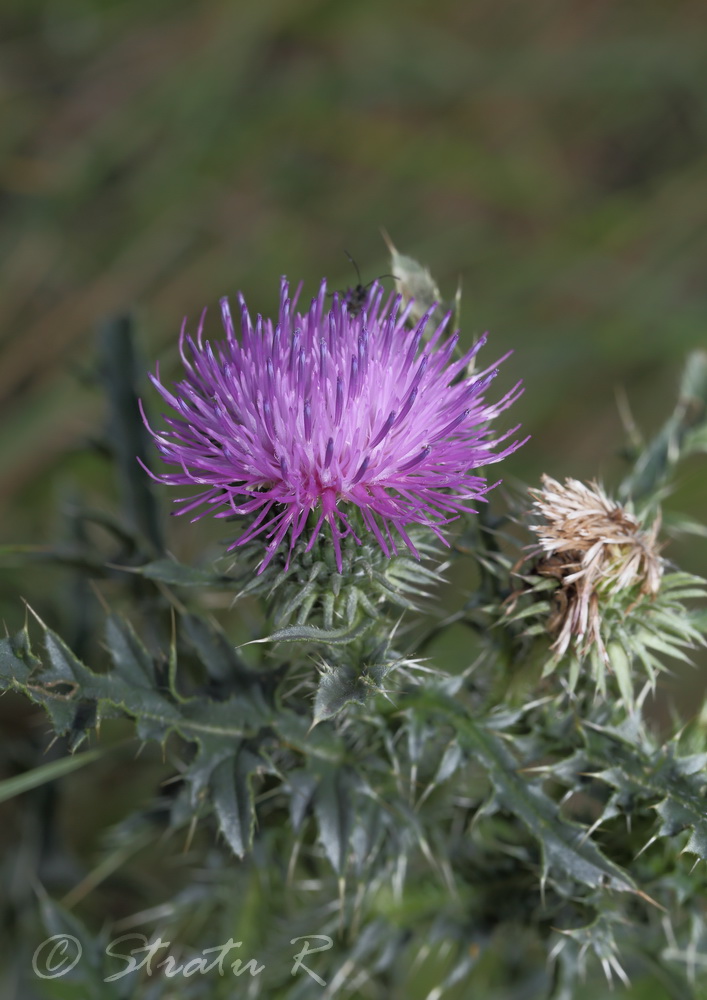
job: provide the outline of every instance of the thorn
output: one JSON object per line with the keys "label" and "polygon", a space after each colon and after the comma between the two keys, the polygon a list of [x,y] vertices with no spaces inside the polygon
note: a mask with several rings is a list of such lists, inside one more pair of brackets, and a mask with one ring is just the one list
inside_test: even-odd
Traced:
{"label": "thorn", "polygon": [[345,877],[341,876],[338,881],[339,909],[339,934],[343,939],[345,928],[344,918],[345,912]]}
{"label": "thorn", "polygon": [[635,894],[650,904],[654,906],[666,914],[668,912],[666,908],[651,897],[646,893],[638,889],[634,890]]}
{"label": "thorn", "polygon": [[643,446],[643,439],[631,410],[629,399],[623,384],[615,387],[615,396],[617,408],[622,425],[632,447],[640,450]]}
{"label": "thorn", "polygon": [[197,826],[198,818],[196,812],[191,819],[184,846],[183,853],[187,854],[191,847]]}
{"label": "thorn", "polygon": [[386,246],[391,255],[397,254],[397,251],[388,232],[381,226],[380,231],[381,235]]}
{"label": "thorn", "polygon": [[166,787],[183,779],[183,775],[180,773],[178,773],[169,778],[165,779],[164,781],[160,782],[160,787]]}
{"label": "thorn", "polygon": [[[32,615],[39,624],[46,630],[48,630],[48,627],[38,614],[34,610],[24,598],[22,598],[24,604],[26,608],[26,615],[28,611],[28,613]],[[25,627],[26,629],[27,623],[26,621]]]}
{"label": "thorn", "polygon": [[298,837],[293,845],[288,865],[286,879],[286,886],[291,887],[293,882],[295,869],[298,858],[301,845],[302,842],[300,837]]}
{"label": "thorn", "polygon": [[93,579],[89,579],[89,585],[100,605],[106,615],[110,615],[110,609],[108,604],[100,590],[97,581]]}
{"label": "thorn", "polygon": [[634,857],[634,860],[641,856],[642,853],[646,850],[658,839],[658,835],[655,835],[649,839]]}
{"label": "thorn", "polygon": [[586,830],[584,835],[579,842],[579,846],[582,846],[590,837],[601,824],[603,820],[603,815],[602,815]]}

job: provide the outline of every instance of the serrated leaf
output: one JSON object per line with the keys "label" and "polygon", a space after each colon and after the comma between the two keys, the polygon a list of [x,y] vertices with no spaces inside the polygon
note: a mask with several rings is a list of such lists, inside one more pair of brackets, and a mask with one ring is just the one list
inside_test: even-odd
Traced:
{"label": "serrated leaf", "polygon": [[219,823],[219,829],[236,855],[241,859],[251,846],[254,823],[253,793],[250,784],[250,778],[258,761],[247,751],[241,750],[236,756],[227,757],[216,766],[211,776],[210,784],[214,807]]}
{"label": "serrated leaf", "polygon": [[[94,699],[97,703],[100,711],[103,706],[117,708],[138,719],[143,719],[159,727],[165,734],[181,718],[178,709],[168,698],[155,689],[137,685],[113,671],[105,674],[97,674],[84,665],[71,651],[57,634],[43,625],[45,644],[51,665],[51,670],[41,675],[43,681],[53,683],[59,680],[75,684],[82,699]],[[45,698],[52,698],[52,691],[46,687],[43,693]],[[61,695],[56,692],[55,697],[61,699]]]}
{"label": "serrated leaf", "polygon": [[658,836],[672,837],[687,829],[691,829],[691,834],[684,851],[698,856],[703,860],[707,859],[707,799],[704,795],[701,802],[693,800],[686,803],[684,793],[679,797],[671,795],[656,805],[655,809],[661,820]]}
{"label": "serrated leaf", "polygon": [[149,579],[176,586],[207,586],[222,585],[233,582],[231,578],[201,568],[187,566],[169,558],[162,558],[137,567],[129,567],[131,572],[135,572]]}
{"label": "serrated leaf", "polygon": [[329,860],[337,875],[342,876],[345,870],[349,847],[349,842],[354,815],[353,800],[353,786],[348,772],[342,767],[331,767],[323,770],[315,795],[314,808],[318,826],[320,841]]}
{"label": "serrated leaf", "polygon": [[576,881],[591,888],[609,887],[622,891],[636,891],[634,883],[625,871],[606,858],[581,827],[562,818],[554,801],[547,796],[537,782],[519,774],[517,762],[501,740],[476,722],[457,704],[438,695],[432,697],[423,695],[423,703],[436,706],[456,729],[460,741],[484,767],[503,805],[519,819],[539,843],[543,854],[545,873],[549,869],[558,869]]}
{"label": "serrated leaf", "polygon": [[336,629],[322,629],[314,626],[302,625],[295,625],[277,630],[267,637],[252,641],[252,643],[277,642],[282,641],[311,642],[319,642],[334,645],[346,644],[355,640],[367,632],[373,624],[371,620],[365,620],[354,625]]}
{"label": "serrated leaf", "polygon": [[[0,649],[9,677],[0,676],[0,687],[16,687],[49,711],[58,733],[73,732],[83,739],[87,726],[99,718],[123,713],[134,719],[138,736],[163,742],[171,732],[197,745],[196,755],[183,774],[192,810],[199,806],[209,784],[217,798],[214,803],[223,832],[235,853],[242,855],[249,845],[253,819],[248,776],[263,763],[240,746],[243,737],[256,735],[261,727],[273,724],[273,709],[266,703],[261,685],[253,683],[224,701],[204,696],[178,698],[153,686],[156,682],[149,655],[126,622],[111,617],[106,631],[114,669],[99,675],[79,660],[58,635],[43,625],[47,666],[31,654],[23,635],[12,644],[8,639]],[[174,819],[184,818],[184,809],[174,811]],[[231,778],[227,778],[226,762],[230,762]]]}
{"label": "serrated leaf", "polygon": [[310,760],[320,761],[328,765],[340,765],[346,757],[346,751],[340,735],[331,727],[312,727],[308,718],[287,710],[280,710],[277,717],[276,726],[280,740],[290,748],[297,751]]}
{"label": "serrated leaf", "polygon": [[196,734],[212,737],[221,737],[226,740],[255,735],[260,728],[272,721],[272,710],[265,702],[260,691],[256,689],[251,692],[235,694],[226,700],[217,700],[204,696],[197,696],[183,700],[178,707],[178,714],[174,724],[175,728],[187,738],[194,738]]}
{"label": "serrated leaf", "polygon": [[697,855],[703,860],[707,860],[707,771],[703,766],[703,755],[678,756],[674,743],[653,751],[637,745],[622,733],[594,727],[600,738],[587,734],[595,759],[598,752],[602,752],[607,766],[595,772],[595,777],[614,787],[621,794],[653,806],[661,821],[657,836],[673,836],[688,828],[692,830],[690,840],[684,850]]}
{"label": "serrated leaf", "polygon": [[291,824],[295,833],[299,833],[309,806],[312,801],[317,785],[316,776],[308,770],[302,769],[296,769],[288,773],[287,782],[290,793],[289,807]]}
{"label": "serrated leaf", "polygon": [[71,685],[81,678],[85,668],[59,636],[51,630],[44,628],[44,643],[50,666],[42,671],[42,680],[46,683],[64,682]]}
{"label": "serrated leaf", "polygon": [[189,641],[198,655],[209,676],[217,680],[224,681],[237,679],[249,685],[262,676],[255,671],[250,669],[240,656],[232,643],[227,638],[221,629],[211,622],[195,615],[183,614],[179,620]]}
{"label": "serrated leaf", "polygon": [[27,682],[32,671],[37,667],[39,662],[30,651],[27,629],[25,628],[13,636],[0,639],[0,687],[9,687],[22,685]]}
{"label": "serrated leaf", "polygon": [[[544,601],[539,601],[518,610],[504,618],[505,622],[511,623],[522,620],[529,617],[541,616],[546,617],[550,613],[551,607],[551,603]],[[545,625],[542,629],[546,630]]]}
{"label": "serrated leaf", "polygon": [[465,760],[465,756],[462,749],[455,740],[447,746],[444,753],[433,782],[435,786],[440,784],[452,776]]}
{"label": "serrated leaf", "polygon": [[353,828],[350,841],[356,875],[360,877],[365,867],[372,859],[375,849],[385,835],[386,824],[384,818],[384,810],[378,802],[370,798],[362,803]]}
{"label": "serrated leaf", "polygon": [[[141,725],[149,738],[162,739],[171,731],[177,731],[187,740],[216,737],[232,740],[254,733],[270,719],[271,710],[266,704],[259,687],[240,693],[227,700],[218,701],[207,697],[195,697],[176,702],[164,691],[137,685],[114,670],[104,674],[95,673],[78,659],[58,635],[42,625],[50,667],[44,667],[31,685],[27,683],[32,675],[24,674],[24,681],[18,682],[15,675],[5,678],[0,674],[0,687],[18,687],[32,700],[53,711],[55,706],[65,721],[59,733],[67,732],[81,702],[95,702],[98,708],[98,716],[115,715],[116,711],[130,715]],[[29,659],[35,667],[44,665],[25,650],[25,660],[18,660],[18,677]],[[67,684],[74,689],[68,694],[59,688]]]}
{"label": "serrated leaf", "polygon": [[99,997],[103,1000],[125,1000],[125,994],[119,982],[106,982],[106,952],[109,942],[107,934],[103,932],[93,936],[75,914],[48,897],[40,885],[39,892],[42,922],[47,932],[63,941],[49,966],[43,967],[51,955],[48,947],[35,951],[38,968],[46,973],[53,972],[58,978],[47,977],[44,981],[49,986],[65,986],[65,992],[57,991],[46,992],[42,990],[40,995],[62,1000],[92,1000]]}
{"label": "serrated leaf", "polygon": [[627,708],[631,709],[634,702],[634,698],[633,681],[631,667],[631,663],[623,648],[620,643],[616,642],[610,644],[607,650],[612,670],[616,676],[622,698]]}
{"label": "serrated leaf", "polygon": [[355,703],[364,705],[371,690],[360,675],[356,676],[344,667],[327,669],[321,674],[315,699],[313,718],[313,724],[318,724],[335,716],[348,704]]}
{"label": "serrated leaf", "polygon": [[128,681],[139,687],[154,688],[155,683],[152,659],[128,622],[112,613],[106,620],[106,644],[116,671]]}

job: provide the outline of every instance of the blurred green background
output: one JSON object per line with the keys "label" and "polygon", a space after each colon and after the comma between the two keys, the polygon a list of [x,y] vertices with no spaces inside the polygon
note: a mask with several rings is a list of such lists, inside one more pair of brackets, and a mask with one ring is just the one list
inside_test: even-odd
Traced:
{"label": "blurred green background", "polygon": [[[615,395],[624,386],[638,423],[650,434],[670,409],[684,355],[705,342],[707,233],[707,48],[703,0],[562,0],[437,0],[433,4],[404,0],[232,0],[3,0],[0,11],[0,335],[3,344],[0,371],[0,534],[4,542],[42,543],[61,531],[61,504],[77,489],[97,504],[113,503],[105,463],[86,446],[103,417],[102,397],[92,379],[95,328],[106,315],[132,308],[139,321],[146,367],[160,357],[169,373],[181,320],[211,306],[207,329],[218,334],[217,299],[243,289],[253,310],[272,312],[282,272],[313,290],[324,274],[339,288],[354,281],[344,248],[356,257],[366,281],[390,268],[379,227],[388,230],[398,248],[429,265],[447,297],[463,277],[463,337],[492,332],[485,361],[514,348],[501,376],[505,387],[522,376],[527,390],[514,412],[533,440],[504,467],[505,479],[535,482],[541,473],[603,477],[610,486],[622,469],[618,453],[625,438]],[[60,574],[11,565],[1,580],[0,612],[12,628],[25,617],[18,593],[52,616]],[[170,523],[170,545],[186,560],[224,533],[212,525],[193,527],[186,520]],[[682,470],[674,505],[699,516],[707,495],[705,469],[697,463]],[[704,572],[704,545],[670,549],[687,569]]]}

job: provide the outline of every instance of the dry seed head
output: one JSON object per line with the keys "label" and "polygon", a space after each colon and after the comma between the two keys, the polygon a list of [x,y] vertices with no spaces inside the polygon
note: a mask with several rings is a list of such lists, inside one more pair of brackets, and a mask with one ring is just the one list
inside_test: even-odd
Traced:
{"label": "dry seed head", "polygon": [[538,536],[542,555],[535,568],[538,574],[557,577],[561,585],[556,595],[557,612],[550,624],[551,631],[559,632],[553,647],[559,656],[565,653],[574,635],[586,647],[596,644],[604,660],[608,660],[601,634],[601,600],[626,591],[634,591],[634,599],[643,595],[653,597],[658,593],[664,566],[657,546],[658,518],[647,531],[634,514],[608,496],[596,482],[586,484],[574,479],[566,479],[563,485],[548,476],[542,476],[543,489],[529,491],[533,497],[533,512],[542,516],[542,522],[531,526]]}

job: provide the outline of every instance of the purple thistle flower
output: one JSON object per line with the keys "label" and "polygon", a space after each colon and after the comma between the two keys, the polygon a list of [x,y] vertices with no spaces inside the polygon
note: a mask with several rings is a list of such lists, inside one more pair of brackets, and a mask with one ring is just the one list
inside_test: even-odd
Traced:
{"label": "purple thistle flower", "polygon": [[312,513],[317,519],[308,531],[307,551],[312,548],[325,522],[329,525],[339,571],[342,565],[341,540],[349,534],[361,545],[350,518],[351,507],[360,511],[360,520],[388,558],[397,552],[392,528],[417,557],[405,526],[424,524],[447,544],[440,529],[492,487],[472,470],[503,459],[523,442],[516,441],[497,449],[517,428],[495,439],[488,429],[489,421],[512,404],[521,392],[519,383],[497,403],[485,403],[483,394],[496,373],[492,368],[468,378],[467,367],[486,337],[456,361],[452,359],[459,336],[443,337],[451,315],[447,313],[424,343],[431,310],[410,329],[405,325],[412,303],[400,310],[400,296],[383,300],[383,288],[373,285],[361,313],[351,316],[344,297],[336,293],[328,305],[325,280],[306,314],[295,312],[301,286],[290,300],[288,282],[282,278],[278,324],[258,316],[255,325],[240,294],[241,334],[236,336],[227,299],[220,300],[226,341],[213,345],[203,341],[203,312],[195,341],[182,329],[179,348],[187,376],[170,391],[160,382],[159,369],[149,378],[175,413],[165,418],[168,429],[159,433],[148,426],[163,460],[176,470],[153,477],[169,485],[203,486],[197,496],[179,499],[178,515],[206,505],[194,520],[212,511],[216,517],[251,515],[250,524],[229,550],[263,536],[267,543],[261,573],[289,533],[288,560]]}

